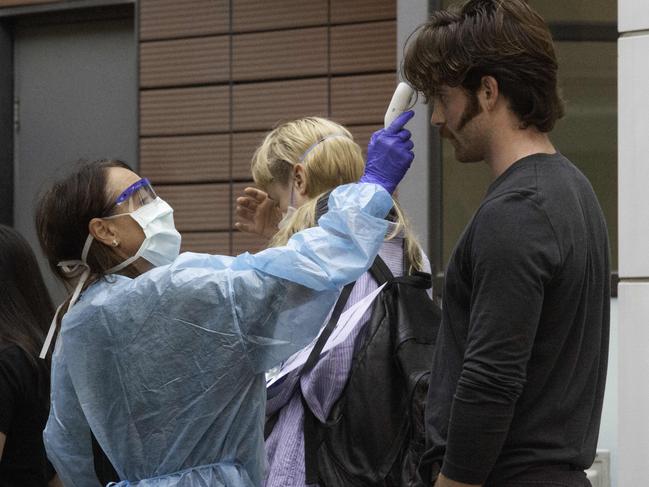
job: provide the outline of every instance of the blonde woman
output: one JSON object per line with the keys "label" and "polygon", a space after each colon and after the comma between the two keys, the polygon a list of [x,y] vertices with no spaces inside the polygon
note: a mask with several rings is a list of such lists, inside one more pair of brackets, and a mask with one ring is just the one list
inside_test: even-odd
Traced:
{"label": "blonde woman", "polygon": [[[257,188],[246,188],[245,195],[237,199],[238,229],[270,237],[270,246],[284,245],[295,232],[315,225],[318,217],[326,210],[326,193],[339,185],[357,181],[363,173],[364,163],[361,150],[347,129],[338,124],[324,118],[310,117],[282,124],[268,134],[253,156],[252,172]],[[266,441],[268,465],[265,487],[301,486],[305,484],[304,441],[303,421],[304,411],[301,396],[318,419],[324,421],[343,390],[349,374],[356,344],[362,340],[363,323],[369,319],[369,312],[344,342],[324,354],[311,372],[299,378],[299,371],[292,372],[269,389],[266,413],[276,417],[277,421]],[[401,210],[396,206],[388,217],[394,224],[378,253],[396,277],[414,270],[430,271],[430,266],[411,231]],[[357,280],[345,307],[348,308],[376,289],[378,285],[367,271]]]}

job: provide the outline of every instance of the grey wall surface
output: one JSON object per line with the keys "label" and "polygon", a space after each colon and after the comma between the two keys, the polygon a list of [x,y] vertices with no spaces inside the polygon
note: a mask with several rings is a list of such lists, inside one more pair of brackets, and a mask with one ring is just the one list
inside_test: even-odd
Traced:
{"label": "grey wall surface", "polygon": [[[420,98],[415,108],[415,116],[409,123],[407,128],[412,132],[412,139],[415,145],[415,159],[411,168],[404,180],[399,187],[399,199],[411,220],[415,231],[418,236],[423,247],[434,263],[435,243],[431,238],[433,213],[437,210],[430,200],[438,195],[432,194],[431,151],[435,150],[434,143],[431,139],[431,130],[428,107],[422,103]],[[427,20],[429,11],[429,0],[397,0],[397,54],[398,66],[401,66],[405,44],[408,37],[416,28]]]}
{"label": "grey wall surface", "polygon": [[13,222],[13,96],[13,72],[11,68],[13,64],[13,38],[10,26],[5,24],[0,24],[0,175],[0,223],[11,226]]}
{"label": "grey wall surface", "polygon": [[[136,41],[132,19],[117,20],[17,27],[15,37],[15,95],[17,102],[19,124],[14,133],[14,225],[30,242],[40,256],[33,220],[35,201],[46,185],[67,171],[78,159],[119,158],[137,167],[137,94]],[[50,290],[55,301],[63,299],[62,290],[43,264]]]}

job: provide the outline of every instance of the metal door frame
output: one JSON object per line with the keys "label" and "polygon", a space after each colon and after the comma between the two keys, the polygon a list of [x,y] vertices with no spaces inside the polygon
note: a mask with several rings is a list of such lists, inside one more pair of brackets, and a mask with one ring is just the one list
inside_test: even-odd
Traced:
{"label": "metal door frame", "polygon": [[[15,76],[14,53],[14,25],[27,22],[31,25],[86,21],[91,20],[106,20],[129,17],[134,17],[135,39],[139,38],[138,10],[136,6],[136,0],[79,0],[79,1],[5,8],[0,9],[0,223],[11,226],[14,224],[14,114],[14,80]],[[139,53],[136,49],[136,62],[139,66]],[[139,71],[136,65],[136,75],[139,83]],[[139,120],[137,124],[139,132]]]}

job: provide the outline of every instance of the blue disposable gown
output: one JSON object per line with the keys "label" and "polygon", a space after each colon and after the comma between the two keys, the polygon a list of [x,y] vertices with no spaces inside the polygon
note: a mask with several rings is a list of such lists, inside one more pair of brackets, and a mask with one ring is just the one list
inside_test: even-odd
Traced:
{"label": "blue disposable gown", "polygon": [[341,186],[330,195],[329,212],[319,220],[319,226],[295,234],[285,247],[268,249],[257,254],[244,254],[235,258],[185,252],[170,266],[158,267],[134,279],[116,275],[92,284],[63,319],[52,362],[52,407],[44,435],[47,453],[66,487],[91,487],[100,485],[93,470],[90,429],[124,481],[117,485],[233,487],[261,485],[265,462],[263,432],[265,394],[264,372],[300,349],[315,337],[343,285],[356,279],[370,266],[383,240],[388,224],[383,218],[393,203],[387,192],[372,184]]}

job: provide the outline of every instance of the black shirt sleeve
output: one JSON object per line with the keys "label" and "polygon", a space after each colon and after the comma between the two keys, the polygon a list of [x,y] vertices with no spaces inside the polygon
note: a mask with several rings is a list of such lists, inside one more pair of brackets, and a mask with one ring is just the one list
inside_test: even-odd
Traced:
{"label": "black shirt sleeve", "polygon": [[484,204],[476,216],[471,227],[472,233],[462,261],[472,277],[471,310],[464,361],[452,405],[446,451],[442,471],[449,479],[472,484],[481,484],[486,480],[498,457],[508,433],[516,402],[526,382],[526,371],[542,309],[545,285],[551,280],[561,261],[560,250],[553,230],[545,214],[534,201],[522,195],[515,193],[502,196]]}

